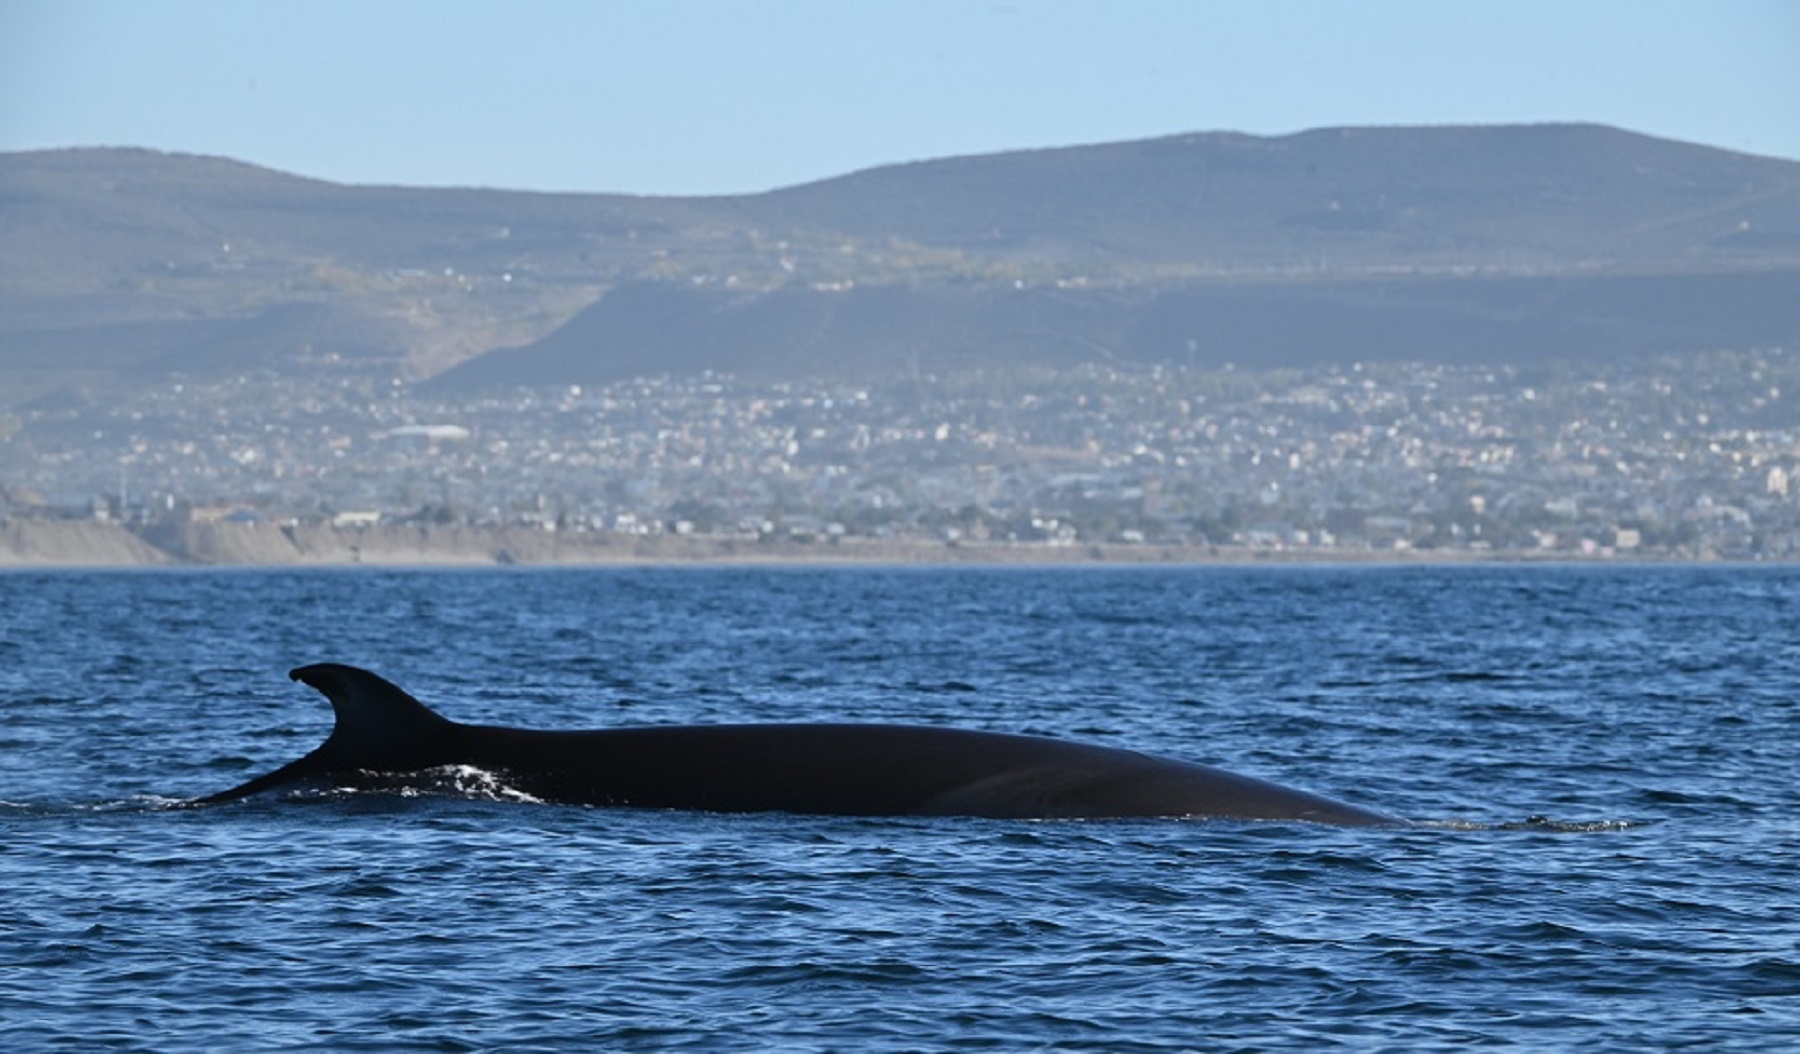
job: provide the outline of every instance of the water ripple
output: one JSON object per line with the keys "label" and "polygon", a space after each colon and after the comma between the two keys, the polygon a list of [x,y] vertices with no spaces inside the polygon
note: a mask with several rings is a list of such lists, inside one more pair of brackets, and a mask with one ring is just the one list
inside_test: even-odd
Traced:
{"label": "water ripple", "polygon": [[[1086,572],[781,571],[399,574],[0,575],[8,666],[0,680],[0,1041],[8,1048],[447,1050],[690,1047],[725,1050],[1100,1049],[1778,1049],[1800,1042],[1800,910],[1790,889],[1800,844],[1790,767],[1800,658],[1787,645],[1800,575],[1757,569],[1407,569]],[[531,805],[447,771],[447,795],[315,794],[192,810],[184,802],[312,748],[330,727],[327,708],[286,681],[285,666],[324,658],[382,668],[459,718],[548,727],[710,720],[926,720],[1087,738],[1208,761],[1435,822],[1408,829],[1361,831],[1288,824],[1141,821],[1049,822],[716,816]]]}

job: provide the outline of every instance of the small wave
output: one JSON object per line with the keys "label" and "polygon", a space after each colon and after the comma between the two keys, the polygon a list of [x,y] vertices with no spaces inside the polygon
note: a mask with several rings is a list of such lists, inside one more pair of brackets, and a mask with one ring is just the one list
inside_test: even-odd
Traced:
{"label": "small wave", "polygon": [[1416,825],[1420,827],[1459,831],[1538,831],[1557,834],[1576,834],[1621,831],[1652,825],[1653,821],[1626,820],[1621,819],[1574,821],[1557,820],[1535,814],[1520,821],[1507,821],[1496,823],[1454,820],[1436,821],[1419,821]]}
{"label": "small wave", "polygon": [[33,817],[77,814],[84,815],[100,813],[149,813],[184,808],[192,804],[191,799],[177,798],[160,795],[140,795],[129,798],[88,801],[22,801],[0,800],[0,817]]}
{"label": "small wave", "polygon": [[[363,798],[449,798],[465,800],[531,804],[544,804],[543,800],[509,784],[502,775],[470,765],[454,765],[407,773],[361,772],[337,776],[328,781],[308,780],[283,789],[272,797],[285,802],[332,802]],[[189,801],[173,801],[167,807],[180,807],[194,804]]]}
{"label": "small wave", "polygon": [[447,797],[479,801],[542,804],[542,800],[511,785],[499,774],[470,765],[452,765],[411,773],[359,773],[353,781],[342,783],[328,790],[332,796],[347,794],[385,794],[407,798],[430,797]]}
{"label": "small wave", "polygon": [[1438,680],[1447,683],[1468,683],[1501,682],[1513,679],[1513,674],[1502,671],[1476,670],[1454,670],[1445,672],[1438,676]]}
{"label": "small wave", "polygon": [[428,774],[442,781],[442,786],[457,796],[481,800],[536,804],[542,804],[544,800],[511,786],[498,774],[471,766],[448,766]]}
{"label": "small wave", "polygon": [[137,810],[153,812],[185,808],[193,804],[193,800],[188,798],[172,797],[164,795],[139,795],[123,801],[100,803],[95,808],[104,809]]}

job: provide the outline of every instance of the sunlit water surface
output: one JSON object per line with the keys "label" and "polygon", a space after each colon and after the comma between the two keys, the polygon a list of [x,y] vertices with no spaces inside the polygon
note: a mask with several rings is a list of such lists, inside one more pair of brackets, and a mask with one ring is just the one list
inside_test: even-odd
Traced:
{"label": "sunlit water surface", "polygon": [[[9,573],[0,585],[0,1047],[145,1050],[964,1049],[1784,1049],[1800,1044],[1800,827],[1795,823],[1800,572],[1761,569],[1501,568],[1347,569]],[[545,727],[716,721],[900,720],[1066,736],[1214,763],[1430,823],[1400,830],[1198,821],[1017,822],[641,812],[395,795],[276,797],[202,810],[170,807],[304,754],[329,732],[330,708],[285,670],[325,659],[375,668],[458,720]]]}

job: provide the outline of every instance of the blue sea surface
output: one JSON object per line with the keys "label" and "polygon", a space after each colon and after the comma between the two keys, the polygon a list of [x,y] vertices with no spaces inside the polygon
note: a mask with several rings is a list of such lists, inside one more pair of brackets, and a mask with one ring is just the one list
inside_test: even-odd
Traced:
{"label": "blue sea surface", "polygon": [[[1104,1049],[1135,1050],[1795,1049],[1800,1046],[1800,706],[1800,571],[1759,567],[1488,567],[1326,568],[15,572],[0,575],[0,1040],[4,1050]],[[276,795],[208,809],[176,806],[305,754],[330,731],[330,707],[285,671],[318,660],[366,665],[457,720],[553,728],[732,721],[904,721],[1065,736],[1218,765],[1422,821],[1402,830],[1199,820],[1012,821],[653,812],[387,794]]]}

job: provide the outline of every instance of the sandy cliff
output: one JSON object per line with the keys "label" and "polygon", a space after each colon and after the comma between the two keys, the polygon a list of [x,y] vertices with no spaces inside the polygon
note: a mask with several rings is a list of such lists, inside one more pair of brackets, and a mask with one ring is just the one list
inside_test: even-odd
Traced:
{"label": "sandy cliff", "polygon": [[118,524],[94,521],[22,519],[0,524],[0,568],[59,567],[240,566],[475,566],[534,565],[822,563],[939,564],[1131,562],[1184,562],[1245,558],[1214,549],[1149,546],[1059,546],[951,545],[919,540],[895,541],[853,538],[817,541],[544,531],[540,529],[391,525],[338,529],[327,525],[216,522],[168,525],[136,533]]}
{"label": "sandy cliff", "polygon": [[170,555],[117,524],[97,521],[59,521],[11,520],[0,524],[0,567],[61,566],[154,566],[175,562]]}

